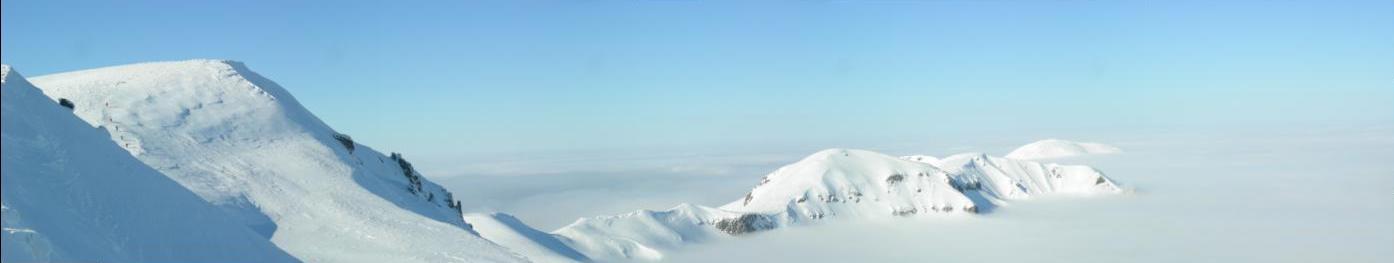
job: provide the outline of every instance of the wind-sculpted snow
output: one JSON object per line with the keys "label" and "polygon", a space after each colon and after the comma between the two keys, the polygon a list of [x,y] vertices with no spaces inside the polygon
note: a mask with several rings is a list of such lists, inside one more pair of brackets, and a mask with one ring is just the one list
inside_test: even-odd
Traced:
{"label": "wind-sculpted snow", "polygon": [[185,188],[127,154],[113,143],[102,129],[91,127],[42,93],[6,65],[2,70],[1,93],[3,152],[2,157],[3,203],[0,208],[3,214],[3,262],[294,262],[291,256]]}
{"label": "wind-sculpted snow", "polygon": [[739,236],[777,228],[811,223],[831,218],[848,219],[879,217],[959,215],[985,212],[1007,201],[1046,195],[1090,195],[1123,192],[1114,182],[1095,169],[1086,166],[1047,164],[988,156],[974,153],[955,155],[941,159],[929,156],[910,156],[899,158],[866,150],[830,149],[818,152],[795,163],[780,168],[764,177],[750,193],[719,208],[684,204],[665,211],[642,210],[622,215],[586,218],[553,232],[574,249],[595,260],[662,260],[665,252],[686,244]]}
{"label": "wind-sculpted snow", "polygon": [[1024,160],[1045,159],[1068,157],[1074,156],[1096,154],[1108,154],[1121,153],[1122,150],[1114,146],[1098,143],[1077,142],[1057,139],[1047,139],[1028,144],[1020,147],[1014,150],[1005,156],[1007,158]]}
{"label": "wind-sculpted snow", "polygon": [[92,125],[105,128],[116,143],[141,160],[231,214],[237,221],[252,227],[298,259],[317,262],[398,262],[521,261],[516,255],[477,236],[463,220],[450,193],[419,175],[400,154],[385,155],[331,129],[297,102],[287,91],[236,62],[211,60],[194,60],[128,65],[44,76],[33,79],[49,97],[73,101],[77,115]]}

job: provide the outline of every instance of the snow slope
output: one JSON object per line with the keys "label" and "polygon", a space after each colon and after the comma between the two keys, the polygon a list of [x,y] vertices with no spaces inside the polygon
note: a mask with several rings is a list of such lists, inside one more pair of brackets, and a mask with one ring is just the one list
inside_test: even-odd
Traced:
{"label": "snow slope", "polygon": [[1122,153],[1121,149],[1113,146],[1099,143],[1077,142],[1055,139],[1047,139],[1028,144],[1020,147],[1014,150],[1005,156],[1007,158],[1024,160],[1057,158],[1093,154],[1105,154]]}
{"label": "snow slope", "polygon": [[49,261],[87,262],[295,262],[294,258],[175,182],[127,154],[114,144],[104,130],[91,127],[46,96],[7,66],[1,66],[0,107],[3,123],[0,129],[1,161],[3,230],[3,262]]}
{"label": "snow slope", "polygon": [[216,60],[192,60],[126,65],[43,76],[32,79],[49,97],[74,101],[77,115],[93,126],[104,127],[114,141],[141,160],[232,215],[299,259],[315,262],[401,262],[522,261],[517,255],[478,236],[463,220],[449,192],[420,176],[400,154],[388,156],[339,134],[300,105],[287,91],[236,62]]}
{"label": "snow slope", "polygon": [[638,259],[651,261],[664,259],[665,252],[687,244],[725,238],[782,227],[804,224],[832,218],[849,219],[900,216],[926,216],[985,212],[1008,201],[1046,195],[1090,195],[1120,193],[1122,189],[1100,172],[1088,166],[1048,164],[995,157],[974,153],[955,155],[941,159],[928,156],[895,157],[871,151],[847,149],[827,149],[778,169],[768,175],[746,196],[718,208],[684,204],[665,211],[642,210],[621,215],[586,218],[552,232],[572,248],[593,259],[604,260]]}
{"label": "snow slope", "polygon": [[572,262],[589,261],[589,259],[563,242],[555,235],[537,230],[525,224],[513,216],[502,213],[483,214],[479,213],[471,213],[464,216],[481,236],[498,244],[524,255],[533,262]]}

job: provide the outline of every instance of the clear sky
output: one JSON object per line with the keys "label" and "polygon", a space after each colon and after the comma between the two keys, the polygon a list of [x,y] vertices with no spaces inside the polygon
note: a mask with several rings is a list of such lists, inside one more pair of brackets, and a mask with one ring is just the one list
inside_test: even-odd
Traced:
{"label": "clear sky", "polygon": [[1084,130],[1123,127],[1146,129],[1262,125],[1293,127],[1347,123],[1394,124],[1394,1],[512,1],[113,1],[3,0],[3,60],[30,76],[80,69],[147,61],[217,58],[238,60],[290,90],[301,102],[335,128],[381,150],[444,158],[497,153],[664,149],[777,145],[847,147],[966,133],[1026,133],[1030,136],[1051,136]]}

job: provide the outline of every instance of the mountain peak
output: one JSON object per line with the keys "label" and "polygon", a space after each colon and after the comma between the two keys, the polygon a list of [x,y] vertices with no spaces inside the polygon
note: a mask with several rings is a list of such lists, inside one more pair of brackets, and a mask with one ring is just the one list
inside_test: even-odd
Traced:
{"label": "mountain peak", "polygon": [[838,214],[870,215],[879,214],[900,214],[936,211],[971,211],[973,206],[967,198],[953,189],[945,173],[933,165],[910,161],[872,151],[848,149],[828,149],[813,154],[797,162],[780,168],[768,175],[749,193],[742,199],[721,207],[726,210],[770,214],[789,212],[792,217],[815,219]]}

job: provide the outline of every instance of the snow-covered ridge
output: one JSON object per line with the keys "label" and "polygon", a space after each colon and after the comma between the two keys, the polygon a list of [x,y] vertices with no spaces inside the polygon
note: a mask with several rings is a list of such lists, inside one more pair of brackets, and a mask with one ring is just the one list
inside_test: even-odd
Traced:
{"label": "snow-covered ridge", "polygon": [[0,211],[3,216],[3,262],[295,262],[291,256],[174,181],[137,160],[115,145],[102,129],[93,128],[47,97],[8,66],[0,66],[0,87],[3,122],[0,126],[2,170],[3,202]]}
{"label": "snow-covered ridge", "polygon": [[1010,201],[1045,195],[1091,195],[1119,193],[1123,191],[1116,183],[1097,170],[1087,166],[1043,163],[988,156],[980,153],[958,154],[941,159],[924,155],[895,157],[871,151],[848,149],[830,149],[820,151],[792,164],[780,168],[764,177],[749,194],[719,208],[685,204],[663,211],[642,210],[626,214],[581,219],[551,233],[576,250],[596,260],[662,260],[665,252],[690,243],[721,239],[777,228],[811,223],[832,218],[959,215],[984,212]]}
{"label": "snow-covered ridge", "polygon": [[828,149],[814,154],[798,162],[780,168],[768,175],[748,194],[743,199],[721,206],[727,210],[766,214],[786,212],[797,218],[817,219],[828,216],[866,216],[895,214],[902,215],[937,212],[971,212],[976,210],[975,205],[965,196],[954,188],[950,176],[940,169],[927,163],[914,162],[879,153],[864,150]]}
{"label": "snow-covered ridge", "polygon": [[1046,159],[1095,154],[1107,154],[1122,153],[1121,149],[1110,145],[1098,143],[1084,142],[1078,142],[1056,139],[1047,139],[1028,144],[1020,147],[1014,150],[1005,156],[1007,158],[1023,160]]}
{"label": "snow-covered ridge", "polygon": [[89,124],[107,129],[113,141],[145,163],[182,184],[301,260],[336,262],[387,262],[522,261],[517,255],[478,236],[462,219],[450,192],[424,178],[399,154],[385,155],[334,130],[301,106],[285,89],[236,62],[221,60],[193,60],[136,64],[41,76],[33,80],[50,98],[72,100],[76,114]]}

